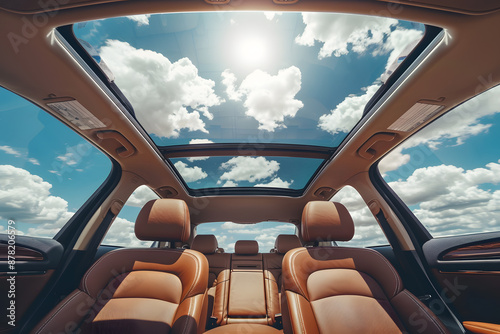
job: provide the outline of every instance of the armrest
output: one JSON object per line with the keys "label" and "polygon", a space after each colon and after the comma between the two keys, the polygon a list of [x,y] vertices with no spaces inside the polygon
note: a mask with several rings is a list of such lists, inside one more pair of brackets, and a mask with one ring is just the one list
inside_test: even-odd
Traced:
{"label": "armrest", "polygon": [[473,333],[480,334],[500,334],[500,325],[496,324],[485,323],[479,322],[466,321],[464,322],[463,323],[464,327],[469,331]]}

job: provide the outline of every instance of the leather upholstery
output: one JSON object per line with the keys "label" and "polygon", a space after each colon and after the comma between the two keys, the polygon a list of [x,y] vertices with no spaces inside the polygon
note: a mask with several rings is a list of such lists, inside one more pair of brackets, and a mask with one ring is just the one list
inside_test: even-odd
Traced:
{"label": "leather upholstery", "polygon": [[302,247],[299,238],[295,235],[278,235],[278,236],[275,242],[275,253],[271,253],[263,254],[263,261],[266,291],[266,298],[268,313],[274,323],[275,319],[275,315],[281,313],[281,297],[282,275],[282,261],[285,253],[294,248]]}
{"label": "leather upholstery", "polygon": [[340,203],[323,201],[311,201],[304,207],[301,224],[301,229],[302,239],[306,242],[335,241],[347,241],[351,240],[354,234],[354,224],[350,215],[345,206]]}
{"label": "leather upholstery", "polygon": [[278,334],[283,332],[279,330],[270,326],[263,325],[259,324],[253,324],[245,323],[243,324],[230,324],[216,328],[205,333],[210,334],[239,334],[237,333],[246,334]]}
{"label": "leather upholstery", "polygon": [[216,238],[215,235],[196,235],[191,245],[191,249],[196,250],[206,255],[216,253],[216,252],[218,248],[218,243]]}
{"label": "leather upholstery", "polygon": [[277,236],[275,243],[275,248],[277,253],[281,254],[285,254],[290,250],[296,248],[302,247],[302,243],[301,245],[299,238],[295,235],[290,235],[282,234]]}
{"label": "leather upholstery", "polygon": [[254,240],[238,240],[235,244],[235,254],[242,255],[256,255],[259,253],[259,249],[258,242]]}
{"label": "leather upholstery", "polygon": [[204,254],[208,261],[209,265],[208,292],[208,303],[207,314],[208,318],[212,316],[217,318],[216,324],[220,325],[223,319],[227,318],[228,289],[229,285],[231,254],[220,253],[216,252],[218,248],[218,243],[216,237],[213,235],[197,235],[192,242],[191,249],[199,251]]}
{"label": "leather upholstery", "polygon": [[496,324],[484,323],[480,322],[464,321],[463,324],[465,328],[469,331],[473,333],[480,334],[500,334],[500,325]]}
{"label": "leather upholstery", "polygon": [[190,219],[188,207],[184,201],[175,199],[158,199],[147,202],[141,210],[136,220],[135,229],[135,234],[140,240],[155,241],[185,242],[189,240],[190,236]]}
{"label": "leather upholstery", "polygon": [[[32,333],[58,333],[63,332],[98,333],[151,333],[155,332],[176,333],[202,333],[205,328],[207,308],[208,261],[200,252],[187,249],[145,249],[121,249],[107,253],[94,263],[83,277],[78,288],[66,298],[38,324]],[[156,231],[167,241],[181,237],[190,229],[186,206],[176,200],[172,205],[163,201],[157,206],[155,201],[147,203],[138,218],[138,222],[144,225],[138,229],[143,236],[150,235]],[[169,229],[169,221],[177,232],[160,232]],[[154,227],[147,226],[152,220]],[[159,212],[168,209],[169,213]],[[185,225],[179,228],[181,222]],[[183,211],[176,213],[172,210]]]}
{"label": "leather upholstery", "polygon": [[[313,247],[311,248],[296,248],[286,253],[283,260],[283,283],[282,308],[285,333],[422,333],[448,333],[447,329],[431,311],[403,287],[400,277],[390,263],[379,253],[371,249],[339,247]],[[302,231],[306,241],[321,240],[344,240],[351,237],[354,230],[350,216],[346,209],[336,203],[325,205],[312,202],[305,206],[303,217]],[[333,226],[326,226],[329,218]],[[321,229],[327,237],[321,238]]]}

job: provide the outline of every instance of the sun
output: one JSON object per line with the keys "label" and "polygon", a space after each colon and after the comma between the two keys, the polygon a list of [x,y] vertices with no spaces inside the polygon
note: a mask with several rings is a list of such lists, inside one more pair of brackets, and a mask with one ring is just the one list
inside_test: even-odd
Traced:
{"label": "sun", "polygon": [[259,65],[265,63],[269,56],[268,51],[269,47],[268,44],[263,36],[253,35],[247,35],[241,37],[235,42],[234,49],[234,55],[236,58],[235,60],[243,65]]}

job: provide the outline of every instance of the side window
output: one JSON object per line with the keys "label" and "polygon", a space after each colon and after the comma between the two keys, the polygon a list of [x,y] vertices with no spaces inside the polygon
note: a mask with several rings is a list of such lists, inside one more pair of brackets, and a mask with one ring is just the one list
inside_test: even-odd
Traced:
{"label": "side window", "polygon": [[148,187],[143,185],[138,187],[132,194],[127,201],[117,217],[114,220],[102,242],[103,245],[129,247],[148,247],[153,243],[149,241],[142,241],[137,238],[134,231],[135,221],[142,207],[150,200],[159,198],[159,196]]}
{"label": "side window", "polygon": [[500,231],[500,151],[498,146],[500,142],[500,106],[498,102],[500,95],[500,85],[468,101],[446,114],[406,141],[381,161],[379,167],[384,179],[412,211],[433,237],[451,236],[483,232]]}
{"label": "side window", "polygon": [[111,170],[112,165],[109,158],[69,128],[47,113],[23,98],[5,89],[0,87],[0,222],[0,233],[6,233],[7,220],[15,221],[16,234],[31,236],[52,238],[105,180]]}
{"label": "side window", "polygon": [[347,242],[336,242],[340,246],[365,247],[384,245],[388,245],[389,244],[380,226],[374,217],[359,193],[352,186],[345,186],[332,197],[331,201],[340,202],[345,206],[352,216],[355,226],[355,234],[352,240]]}

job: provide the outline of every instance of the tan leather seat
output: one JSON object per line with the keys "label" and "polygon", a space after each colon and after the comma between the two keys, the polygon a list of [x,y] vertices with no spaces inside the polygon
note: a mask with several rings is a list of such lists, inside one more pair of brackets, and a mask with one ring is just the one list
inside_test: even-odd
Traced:
{"label": "tan leather seat", "polygon": [[266,293],[268,313],[274,323],[276,315],[281,313],[281,297],[282,275],[282,261],[285,254],[290,250],[295,248],[302,247],[300,240],[296,235],[278,235],[275,242],[274,252],[262,254],[263,258],[264,273],[265,279]]}
{"label": "tan leather seat", "polygon": [[[283,283],[284,291],[282,309],[284,320],[285,333],[381,333],[385,334],[396,333],[449,333],[438,318],[412,294],[403,287],[400,277],[390,263],[379,253],[370,249],[339,247],[294,248],[286,254],[283,261]],[[351,216],[343,205],[339,203],[317,201],[308,203],[303,210],[301,231],[304,242],[329,241],[349,241],[354,235],[354,226]]]}
{"label": "tan leather seat", "polygon": [[[40,333],[82,332],[89,333],[202,333],[205,328],[207,297],[208,263],[205,257],[197,251],[178,249],[147,249],[122,249],[110,252],[104,255],[86,272],[78,288],[68,296],[51,312],[44,318],[33,332]],[[188,241],[190,234],[189,211],[184,201],[172,199],[161,199],[148,202],[140,212],[136,221],[135,231],[138,238],[142,240],[161,241]]]}
{"label": "tan leather seat", "polygon": [[[212,325],[220,325],[224,316],[228,316],[224,312],[227,308],[227,298],[230,272],[231,254],[219,253],[218,243],[216,237],[213,235],[197,235],[193,240],[191,247],[191,249],[196,250],[204,254],[209,263],[208,296],[208,318],[214,317]],[[217,298],[217,303],[214,302]]]}

